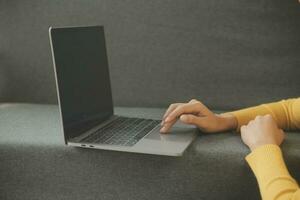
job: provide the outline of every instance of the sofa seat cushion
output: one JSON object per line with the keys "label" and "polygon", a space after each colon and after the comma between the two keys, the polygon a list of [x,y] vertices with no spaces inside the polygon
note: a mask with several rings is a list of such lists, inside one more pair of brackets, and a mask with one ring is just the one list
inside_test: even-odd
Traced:
{"label": "sofa seat cushion", "polygon": [[[254,177],[244,158],[250,151],[244,146],[238,134],[233,132],[214,134],[202,134],[201,132],[182,157],[173,157],[109,151],[78,148],[65,146],[63,136],[58,107],[54,105],[12,104],[1,104],[0,109],[0,199],[41,199],[45,200],[60,199],[68,199],[72,200],[87,199],[115,200],[120,199],[137,200],[146,199],[168,200],[197,199],[243,199],[248,200],[259,199],[259,191]],[[287,138],[282,146],[286,161],[291,173],[296,179],[300,180],[300,132],[287,133]],[[118,108],[114,109],[117,114],[125,114],[129,116],[144,117],[160,117],[165,109],[153,108]]]}

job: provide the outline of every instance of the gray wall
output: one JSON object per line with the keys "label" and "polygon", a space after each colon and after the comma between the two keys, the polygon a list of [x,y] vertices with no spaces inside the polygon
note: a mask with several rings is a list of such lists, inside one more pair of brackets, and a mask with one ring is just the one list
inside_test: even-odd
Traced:
{"label": "gray wall", "polygon": [[34,0],[28,1],[14,0],[0,0],[0,101],[51,103],[56,103],[56,95],[54,78],[48,38],[48,26],[93,25],[98,24],[105,25],[114,99],[116,105],[137,106],[164,106],[174,101],[185,101],[191,98],[201,99],[211,107],[225,109],[246,106],[293,96],[299,96],[300,86],[300,4],[295,0],[164,0],[157,1],[139,0]]}

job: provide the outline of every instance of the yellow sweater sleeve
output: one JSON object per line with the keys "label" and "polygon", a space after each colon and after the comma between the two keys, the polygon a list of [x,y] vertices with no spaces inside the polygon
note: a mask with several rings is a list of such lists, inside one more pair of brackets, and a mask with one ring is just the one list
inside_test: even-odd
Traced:
{"label": "yellow sweater sleeve", "polygon": [[264,145],[256,149],[246,157],[247,161],[254,173],[257,179],[259,186],[261,194],[263,200],[300,200],[300,191],[299,187],[297,183],[290,175],[285,165],[280,148],[276,145]]}
{"label": "yellow sweater sleeve", "polygon": [[249,121],[253,120],[256,116],[261,115],[271,114],[274,119],[280,128],[287,130],[293,130],[300,129],[300,98],[295,98],[293,99],[288,99],[273,103],[264,104],[257,106],[244,109],[232,112],[231,112],[236,118],[238,122],[238,126],[237,131],[242,125],[246,125]]}
{"label": "yellow sweater sleeve", "polygon": [[[261,194],[263,200],[300,200],[300,191],[296,181],[291,177],[285,165],[280,148],[275,145],[264,145],[266,146],[259,147],[245,158],[256,176],[259,186]],[[279,127],[286,130],[293,130],[300,129],[300,98],[295,98],[293,99],[288,99],[273,103],[264,104],[257,106],[236,111],[230,113],[235,116],[238,122],[237,130],[239,130],[242,125],[246,125],[249,121],[253,120],[256,116],[261,115],[271,114]]]}

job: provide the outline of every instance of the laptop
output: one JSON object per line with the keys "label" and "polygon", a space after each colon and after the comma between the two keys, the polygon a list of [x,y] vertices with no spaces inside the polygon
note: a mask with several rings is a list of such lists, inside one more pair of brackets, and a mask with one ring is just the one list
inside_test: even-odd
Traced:
{"label": "laptop", "polygon": [[119,116],[114,114],[113,103],[105,38],[103,26],[89,26],[85,27],[64,27],[56,28],[50,27],[49,32],[57,89],[59,107],[64,136],[65,144],[69,146],[98,149],[161,155],[174,156],[181,156],[185,150],[193,140],[195,138],[197,129],[193,126],[176,123],[169,134],[159,134],[161,119],[147,119],[143,118]]}

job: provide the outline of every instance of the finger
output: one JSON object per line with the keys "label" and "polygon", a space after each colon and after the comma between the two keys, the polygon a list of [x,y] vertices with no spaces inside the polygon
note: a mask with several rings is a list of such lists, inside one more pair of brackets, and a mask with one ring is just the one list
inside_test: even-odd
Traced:
{"label": "finger", "polygon": [[176,122],[178,120],[176,119],[170,122],[164,123],[163,127],[160,129],[160,132],[163,133],[168,133],[169,131]]}
{"label": "finger", "polygon": [[283,140],[284,140],[286,136],[285,132],[281,129],[282,134],[283,138]]}
{"label": "finger", "polygon": [[277,126],[278,126],[276,122],[272,116],[273,115],[268,114],[263,117],[263,118],[266,122],[274,124]]}
{"label": "finger", "polygon": [[188,102],[190,103],[195,103],[200,102],[198,100],[194,99],[193,99]]}
{"label": "finger", "polygon": [[193,103],[185,104],[179,106],[171,112],[165,120],[165,122],[171,121],[179,117],[180,115],[185,114],[201,114],[205,115],[206,114],[211,113],[208,108],[205,107],[202,103],[198,102],[197,103]]}
{"label": "finger", "polygon": [[241,126],[240,131],[241,133],[245,132],[246,128],[246,125],[242,125],[244,126]]}
{"label": "finger", "polygon": [[253,120],[252,120],[246,125],[251,126],[257,121]]}
{"label": "finger", "polygon": [[260,115],[259,115],[255,117],[255,121],[258,121],[262,119],[263,117]]}
{"label": "finger", "polygon": [[277,143],[280,145],[285,139],[286,134],[285,133],[282,129],[280,129],[280,133],[282,133],[278,136],[280,137],[277,137]]}
{"label": "finger", "polygon": [[263,118],[268,119],[273,119],[272,116],[273,115],[268,114],[263,116],[265,117]]}
{"label": "finger", "polygon": [[201,117],[198,117],[194,115],[190,114],[184,114],[180,116],[180,120],[184,123],[186,124],[190,124],[198,126],[200,128],[204,127],[203,126],[203,125]]}
{"label": "finger", "polygon": [[168,108],[164,115],[163,114],[163,119],[165,119],[169,114],[171,112],[178,107],[178,106],[184,104],[182,103],[173,103],[175,104],[171,104]]}
{"label": "finger", "polygon": [[[163,116],[163,120],[164,119],[176,108],[180,105],[182,105],[185,103],[173,103],[175,104],[171,104]],[[193,99],[188,102],[189,103],[195,103],[200,102],[195,99]]]}
{"label": "finger", "polygon": [[286,135],[284,131],[281,129],[278,130],[280,131],[279,134],[284,137]]}
{"label": "finger", "polygon": [[[171,104],[163,116],[163,120],[164,119],[175,109],[180,105],[182,105],[185,103],[173,103],[175,104]],[[197,99],[193,99],[188,102],[189,103],[197,103],[200,101],[195,100]]]}
{"label": "finger", "polygon": [[[169,132],[169,131],[176,122],[178,119],[176,118],[174,119],[170,122],[168,122],[162,121],[161,125],[163,126],[160,130],[161,133],[165,133]],[[168,110],[169,113],[176,109],[178,106],[183,105],[185,104],[183,103],[178,103],[173,106],[172,107],[172,108]],[[200,102],[194,99],[193,99],[189,101],[189,103],[193,103]]]}

